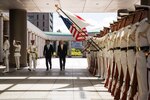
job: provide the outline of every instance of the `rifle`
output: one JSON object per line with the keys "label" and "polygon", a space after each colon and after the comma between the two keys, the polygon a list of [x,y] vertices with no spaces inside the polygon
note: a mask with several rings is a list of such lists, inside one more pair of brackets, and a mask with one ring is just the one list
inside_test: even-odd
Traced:
{"label": "rifle", "polygon": [[[111,92],[112,82],[113,81],[113,76],[114,76],[115,61],[113,60],[113,68],[112,68],[112,75],[109,82],[108,89],[109,92]],[[114,58],[113,58],[114,59]]]}
{"label": "rifle", "polygon": [[123,87],[122,95],[121,96],[121,100],[126,100],[127,98],[127,93],[129,89],[130,85],[130,77],[128,67],[127,68],[126,72],[125,81]]}
{"label": "rifle", "polygon": [[95,54],[94,57],[95,55],[94,60],[94,66],[95,64],[93,71],[93,75],[95,76],[97,72],[98,67],[97,56]]}
{"label": "rifle", "polygon": [[134,67],[133,76],[131,80],[130,88],[128,92],[128,96],[127,99],[130,100],[134,100],[134,96],[135,96],[138,90],[137,91],[138,84],[137,77],[136,66]]}
{"label": "rifle", "polygon": [[110,66],[112,65],[108,65],[107,76],[106,81],[104,85],[104,87],[107,87],[109,82],[111,70]]}
{"label": "rifle", "polygon": [[120,98],[121,86],[122,88],[123,82],[123,77],[124,79],[123,70],[121,66],[121,72],[119,78],[118,83],[116,87],[116,89],[114,94],[114,98],[115,100],[119,100]]}
{"label": "rifle", "polygon": [[114,77],[113,83],[114,83],[112,86],[111,96],[112,94],[114,96],[115,89],[118,81],[118,77],[119,73],[118,72],[118,67],[116,63],[116,65]]}
{"label": "rifle", "polygon": [[93,65],[94,62],[93,55],[94,57],[93,53],[93,51],[91,54],[91,58],[89,71],[92,75],[93,69],[94,63]]}

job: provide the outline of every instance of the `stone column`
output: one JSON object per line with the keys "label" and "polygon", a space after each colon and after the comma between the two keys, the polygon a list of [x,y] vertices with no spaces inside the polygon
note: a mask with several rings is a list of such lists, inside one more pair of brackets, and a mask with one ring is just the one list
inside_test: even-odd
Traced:
{"label": "stone column", "polygon": [[27,66],[27,49],[26,51],[27,47],[27,14],[26,10],[18,9],[10,9],[9,12],[9,18],[10,24],[9,22],[10,32],[10,46],[11,44],[10,49],[10,64],[12,65],[11,68],[14,64],[15,65],[14,55],[14,51],[13,42],[14,39],[17,40],[21,41],[21,60],[20,58],[21,63],[21,67],[23,66]]}
{"label": "stone column", "polygon": [[9,22],[10,21],[6,20],[4,22],[4,26],[3,24],[4,28],[3,27],[4,30],[3,29],[4,34],[5,35],[9,35]]}
{"label": "stone column", "polygon": [[0,65],[3,61],[3,16],[4,15],[0,14]]}
{"label": "stone column", "polygon": [[4,31],[4,35],[9,35],[9,22],[10,21],[6,20],[4,22],[4,30],[3,33]]}
{"label": "stone column", "polygon": [[42,56],[42,47],[43,49],[41,42],[42,44],[41,39],[41,37],[39,37],[39,44],[40,48],[39,46],[40,52],[40,59]]}

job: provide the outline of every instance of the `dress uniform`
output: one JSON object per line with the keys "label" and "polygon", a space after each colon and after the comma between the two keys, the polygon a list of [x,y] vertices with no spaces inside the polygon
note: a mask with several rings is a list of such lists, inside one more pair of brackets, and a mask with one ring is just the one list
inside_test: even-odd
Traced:
{"label": "dress uniform", "polygon": [[108,66],[109,62],[108,64],[109,54],[108,50],[109,46],[108,42],[109,38],[109,34],[107,34],[105,35],[104,44],[104,48],[103,46],[104,50],[105,60],[104,58],[105,62],[104,65],[105,63],[104,75],[104,79],[106,79],[108,70]]}
{"label": "dress uniform", "polygon": [[123,33],[122,31],[121,40],[121,46],[120,44],[121,50],[121,66],[123,73],[123,83],[121,89],[121,93],[120,98],[122,99],[127,97],[127,91],[129,87],[129,83],[130,79],[128,75],[129,72],[127,71],[129,70],[127,64],[127,38],[130,28],[131,30],[131,25],[129,25],[125,27]]}
{"label": "dress uniform", "polygon": [[[148,97],[148,100],[150,99],[150,50],[148,51],[148,53],[147,53],[147,83],[148,83],[148,93],[149,93],[149,95],[148,95],[149,97]],[[148,39],[148,42],[150,46],[150,29],[147,31],[147,39]],[[149,49],[150,49],[150,48]]]}
{"label": "dress uniform", "polygon": [[106,75],[105,71],[106,71],[107,64],[106,61],[106,47],[105,49],[106,42],[105,44],[106,35],[102,37],[102,57],[101,62],[102,60],[101,71],[101,78],[104,79],[105,79]]}
{"label": "dress uniform", "polygon": [[5,39],[3,47],[4,53],[4,62],[6,67],[4,71],[4,73],[7,72],[9,72],[9,59],[10,51],[9,53],[10,44],[8,40],[8,36],[5,36]]}
{"label": "dress uniform", "polygon": [[33,62],[33,66],[34,66],[33,70],[35,70],[37,65],[37,57],[38,59],[37,51],[37,47],[34,43],[34,40],[31,40],[31,44],[32,43],[29,47],[28,49],[29,57],[29,69],[27,70],[31,71],[32,69],[32,60]]}
{"label": "dress uniform", "polygon": [[[103,56],[103,52],[104,51],[100,50],[98,55],[99,59],[99,70],[100,72],[99,73],[102,79],[104,78],[104,67]],[[101,48],[102,50],[103,46],[103,38],[101,38],[103,37],[99,38],[99,45]]]}
{"label": "dress uniform", "polygon": [[138,89],[138,99],[141,100],[147,100],[148,98],[147,99],[148,95],[147,78],[146,78],[147,76],[146,71],[147,73],[146,58],[145,51],[147,51],[149,47],[148,39],[147,38],[148,30],[150,27],[150,23],[149,25],[148,20],[149,19],[145,18],[139,23],[139,27],[137,29],[135,37],[137,51],[136,54],[136,66],[137,64],[136,69],[137,73]]}
{"label": "dress uniform", "polygon": [[115,56],[114,50],[115,44],[115,40],[117,33],[116,35],[116,31],[114,31],[111,36],[112,36],[110,39],[111,43],[110,46],[111,56],[110,60],[110,64],[111,68],[110,66],[111,69],[109,81],[108,86],[108,91],[111,92],[112,82],[113,81],[114,69],[115,65],[114,67],[115,59],[114,60]]}
{"label": "dress uniform", "polygon": [[14,54],[16,65],[16,69],[20,69],[20,59],[21,53],[20,55],[21,48],[20,41],[15,41],[14,39],[13,44],[15,48],[15,53]]}
{"label": "dress uniform", "polygon": [[[98,73],[97,73],[100,78],[101,76],[101,56],[102,58],[101,54],[101,50],[100,49],[97,53],[98,66]],[[96,38],[98,39],[96,40],[100,48],[101,48],[101,42],[100,38]]]}
{"label": "dress uniform", "polygon": [[108,40],[109,46],[108,48],[109,52],[109,56],[108,65],[110,68],[110,74],[109,72],[110,76],[108,80],[108,85],[106,86],[109,86],[111,79],[112,81],[113,74],[112,76],[113,68],[113,59],[114,61],[113,56],[113,48],[114,38],[116,34],[114,33],[109,33],[110,37],[109,35],[109,42]]}
{"label": "dress uniform", "polygon": [[112,95],[114,95],[115,90],[116,86],[116,85],[118,81],[119,72],[121,68],[120,57],[120,37],[122,30],[121,28],[120,30],[116,31],[116,35],[114,43],[114,49],[115,47],[114,52],[115,65],[114,69],[113,82],[111,90]]}
{"label": "dress uniform", "polygon": [[[134,69],[136,65],[135,64],[135,59],[136,61],[135,57],[136,59],[135,55],[136,57],[135,53],[136,55],[135,46],[136,46],[135,41],[135,33],[137,28],[139,24],[139,22],[134,23],[131,27],[131,28],[128,33],[127,40],[127,49],[128,47],[127,54],[127,63],[129,70],[130,81],[130,85],[133,83],[133,79],[132,81],[133,77],[132,79],[133,75]],[[131,93],[132,89],[131,86],[130,86],[127,94],[127,100],[130,100]]]}

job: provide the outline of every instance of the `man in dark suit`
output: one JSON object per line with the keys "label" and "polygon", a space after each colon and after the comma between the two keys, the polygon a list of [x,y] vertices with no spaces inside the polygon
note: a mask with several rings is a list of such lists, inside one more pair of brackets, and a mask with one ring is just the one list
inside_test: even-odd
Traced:
{"label": "man in dark suit", "polygon": [[67,47],[62,40],[61,42],[60,40],[58,47],[57,55],[59,56],[60,64],[60,70],[64,69],[65,71],[65,65],[67,52]]}
{"label": "man in dark suit", "polygon": [[50,70],[49,69],[48,62],[50,64],[50,68],[51,70],[52,66],[51,58],[53,54],[54,50],[53,51],[53,47],[50,43],[50,40],[46,40],[46,45],[44,46],[43,55],[45,56],[46,60],[46,67],[47,67],[46,71]]}

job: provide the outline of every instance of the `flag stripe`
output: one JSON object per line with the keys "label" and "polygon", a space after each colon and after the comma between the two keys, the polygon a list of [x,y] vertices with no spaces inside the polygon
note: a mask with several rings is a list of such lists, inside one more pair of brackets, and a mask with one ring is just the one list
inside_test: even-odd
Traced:
{"label": "flag stripe", "polygon": [[71,33],[76,41],[84,41],[88,35],[87,32],[86,28],[85,27],[81,29],[83,30],[81,31],[79,31],[79,29],[75,27],[75,26],[71,21],[70,23],[69,19],[65,18],[62,16],[61,17],[62,19]]}

